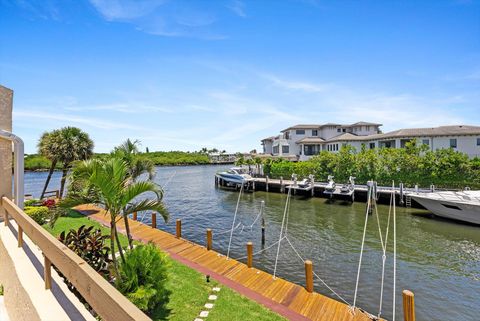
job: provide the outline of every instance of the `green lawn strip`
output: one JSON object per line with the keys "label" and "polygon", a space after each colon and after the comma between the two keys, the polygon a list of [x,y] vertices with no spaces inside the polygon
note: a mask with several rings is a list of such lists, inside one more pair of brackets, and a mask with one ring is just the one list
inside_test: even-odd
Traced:
{"label": "green lawn strip", "polygon": [[[87,217],[74,210],[69,210],[66,216],[59,217],[53,228],[47,223],[42,226],[50,233],[56,237],[58,237],[62,231],[66,231],[66,233],[71,229],[77,230],[80,226],[84,225],[88,227],[93,225],[95,229],[100,229],[103,235],[110,235],[110,229],[93,220],[88,219]],[[122,234],[119,234],[120,242],[123,248],[128,247],[128,240],[126,236]]]}
{"label": "green lawn strip", "polygon": [[[164,320],[177,321],[194,320],[202,310],[208,310],[203,306],[207,303],[214,303],[214,307],[205,321],[244,320],[269,321],[287,320],[259,304],[221,285],[216,281],[212,279],[207,283],[204,275],[174,260],[169,257],[170,271],[169,279],[167,286],[171,293],[169,301],[165,309],[156,311],[152,316],[153,320]],[[103,234],[109,234],[109,229],[79,213],[71,209],[66,216],[59,218],[53,228],[45,224],[44,228],[56,237],[63,231],[67,231],[71,229],[78,229],[81,225],[92,226],[101,229]],[[127,246],[128,242],[125,235],[120,234],[120,239],[123,246]],[[208,297],[211,293],[218,296],[217,301],[208,301]],[[212,293],[212,288],[217,286],[222,289],[219,293]]]}

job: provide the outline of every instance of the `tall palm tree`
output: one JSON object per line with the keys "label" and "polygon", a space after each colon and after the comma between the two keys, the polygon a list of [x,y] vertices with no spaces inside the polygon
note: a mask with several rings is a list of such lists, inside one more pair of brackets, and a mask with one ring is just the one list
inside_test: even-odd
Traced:
{"label": "tall palm tree", "polygon": [[[134,212],[141,211],[155,211],[161,214],[166,222],[168,219],[168,214],[162,202],[163,194],[161,188],[150,181],[132,181],[129,173],[129,169],[126,163],[120,158],[113,156],[104,160],[96,159],[88,160],[75,163],[70,176],[71,187],[67,196],[60,204],[65,207],[70,207],[87,203],[92,203],[101,206],[107,213],[110,217],[110,227],[111,239],[110,243],[111,253],[115,254],[115,240],[122,260],[124,260],[123,250],[120,243],[116,226],[116,220],[118,216],[124,217]],[[118,276],[117,263],[115,255],[112,255],[113,264],[116,275]],[[148,193],[151,197],[147,198],[141,198]]]}
{"label": "tall palm tree", "polygon": [[51,132],[44,132],[41,137],[38,143],[38,150],[39,154],[43,156],[49,160],[51,164],[47,178],[42,191],[40,199],[43,199],[45,193],[51,179],[53,173],[58,162],[59,148],[59,130],[55,130]]}
{"label": "tall palm tree", "polygon": [[76,127],[64,127],[59,130],[59,140],[58,160],[63,163],[62,170],[62,175],[60,189],[60,198],[62,198],[64,193],[65,184],[68,172],[70,169],[74,161],[87,159],[92,156],[94,144],[87,133]]}
{"label": "tall palm tree", "polygon": [[[121,159],[125,162],[127,166],[128,174],[130,178],[127,182],[132,183],[138,180],[142,174],[148,174],[148,180],[153,180],[155,173],[155,167],[154,163],[150,160],[146,158],[141,157],[139,152],[139,148],[140,142],[137,140],[132,141],[129,139],[128,139],[120,145],[121,146],[116,147],[112,153],[112,156],[117,157]],[[126,232],[129,243],[129,246],[132,250],[133,246],[133,242],[131,236],[128,217],[128,213],[123,213],[123,217],[125,225]]]}

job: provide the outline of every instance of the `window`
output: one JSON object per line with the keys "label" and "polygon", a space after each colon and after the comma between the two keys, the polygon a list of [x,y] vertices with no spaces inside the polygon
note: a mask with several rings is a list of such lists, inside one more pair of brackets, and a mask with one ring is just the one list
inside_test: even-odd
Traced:
{"label": "window", "polygon": [[370,143],[369,146],[370,149],[375,149],[375,143]]}
{"label": "window", "polygon": [[370,126],[366,126],[366,130],[369,131],[370,131]]}
{"label": "window", "polygon": [[318,136],[318,130],[312,130],[312,136]]}
{"label": "window", "polygon": [[346,131],[346,129],[344,127],[342,131],[345,133]]}
{"label": "window", "polygon": [[284,137],[285,139],[289,139],[289,132],[288,131],[284,133]]}
{"label": "window", "polygon": [[301,129],[297,129],[296,131],[296,135],[305,135],[305,130]]}
{"label": "window", "polygon": [[477,146],[480,146],[480,138],[477,138]]}
{"label": "window", "polygon": [[423,139],[422,142],[422,144],[427,145],[429,145],[429,139]]}
{"label": "window", "polygon": [[279,152],[279,146],[277,145],[278,146],[273,146],[273,150],[272,148],[273,151],[273,154],[278,154]]}
{"label": "window", "polygon": [[358,130],[358,128],[356,127],[354,127],[354,132],[357,132]]}
{"label": "window", "polygon": [[287,145],[283,145],[282,148],[282,154],[288,154],[289,152],[289,146]]}
{"label": "window", "polygon": [[339,147],[338,143],[337,145],[336,143],[336,151],[338,151]]}
{"label": "window", "polygon": [[453,148],[457,148],[457,139],[450,139],[450,147]]}
{"label": "window", "polygon": [[338,127],[337,132],[341,132],[341,128],[339,128]]}

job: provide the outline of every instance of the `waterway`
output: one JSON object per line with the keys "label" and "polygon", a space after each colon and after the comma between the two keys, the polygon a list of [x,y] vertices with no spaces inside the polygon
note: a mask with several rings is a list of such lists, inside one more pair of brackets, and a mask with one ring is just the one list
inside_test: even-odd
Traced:
{"label": "waterway", "polygon": [[[480,228],[432,217],[427,211],[397,207],[397,320],[402,319],[401,294],[402,289],[409,289],[415,293],[417,320],[480,320]],[[365,203],[331,202],[322,198],[310,198],[294,197],[291,202],[287,236],[302,258],[313,260],[315,273],[349,303],[353,302],[358,263],[365,218]],[[170,213],[170,221],[165,223],[158,217],[157,228],[174,233],[176,219],[182,219],[183,237],[200,244],[205,244],[205,230],[210,227],[213,231],[213,248],[226,255],[230,235],[227,231],[231,228],[239,192],[214,188],[214,173],[226,166],[187,166],[183,167],[158,167],[156,181],[165,187],[164,201]],[[246,241],[253,241],[255,252],[261,249],[261,236],[260,219],[250,227],[260,211],[261,201],[265,201],[266,247],[278,241],[286,198],[286,194],[255,192],[243,194],[240,200],[236,226],[241,222],[245,227],[234,230],[231,247],[231,257],[238,258],[246,255]],[[382,248],[375,214],[368,217],[366,238],[357,299],[358,306],[376,315],[379,309],[382,265]],[[278,260],[277,275],[298,284],[304,285],[304,272],[303,263],[285,239],[281,244]],[[390,228],[386,257],[384,301],[382,317],[392,320],[393,250],[393,234]],[[272,274],[278,247],[274,246],[254,256],[254,265]],[[47,173],[26,173],[26,192],[38,196],[46,177]],[[378,205],[379,218],[384,234],[389,210],[388,206]],[[316,278],[314,290],[334,298],[338,298]],[[58,189],[60,174],[55,172],[50,189]],[[147,214],[144,218],[146,224],[150,224],[150,218]]]}

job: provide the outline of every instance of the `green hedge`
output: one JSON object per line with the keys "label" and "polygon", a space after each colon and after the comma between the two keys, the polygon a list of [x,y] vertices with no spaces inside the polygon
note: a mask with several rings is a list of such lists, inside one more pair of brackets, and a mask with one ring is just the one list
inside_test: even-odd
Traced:
{"label": "green hedge", "polygon": [[49,216],[49,208],[45,206],[26,206],[23,211],[39,224],[41,225],[45,224],[46,220]]}
{"label": "green hedge", "polygon": [[397,184],[402,182],[407,186],[413,187],[416,183],[422,187],[427,187],[432,184],[441,188],[463,188],[467,186],[474,188],[480,188],[480,159],[469,159],[467,155],[450,149],[442,149],[434,151],[426,150],[425,146],[417,146],[413,143],[408,143],[406,148],[396,149],[369,149],[363,148],[358,152],[352,147],[348,145],[343,147],[337,154],[325,151],[305,162],[273,161],[265,165],[265,171],[271,178],[290,178],[293,173],[297,174],[300,178],[306,178],[310,174],[314,174],[316,180],[326,182],[328,175],[334,175],[337,182],[346,182],[349,176],[355,176],[357,183],[364,184],[369,180],[376,180],[379,184],[389,186],[394,180]]}

